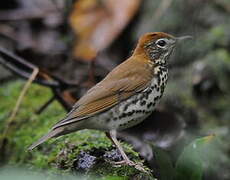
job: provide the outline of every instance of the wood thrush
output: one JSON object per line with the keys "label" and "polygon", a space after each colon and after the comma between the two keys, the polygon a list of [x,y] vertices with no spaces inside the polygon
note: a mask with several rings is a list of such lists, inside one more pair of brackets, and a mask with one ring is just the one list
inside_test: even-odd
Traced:
{"label": "wood thrush", "polygon": [[137,124],[144,120],[148,116],[150,115],[160,98],[162,97],[168,77],[168,73],[167,62],[174,48],[178,41],[188,38],[188,36],[177,38],[162,32],[154,32],[152,33],[146,33],[140,38],[132,56],[112,70],[104,79],[93,87],[74,105],[72,110],[67,115],[64,119],[60,121],[52,127],[51,131],[29,147],[29,150],[31,150],[45,141],[50,138],[56,137],[80,130],[85,129],[95,129],[105,131],[120,152],[124,160],[123,162],[130,165],[135,165],[127,156],[116,138],[116,131],[128,128]]}

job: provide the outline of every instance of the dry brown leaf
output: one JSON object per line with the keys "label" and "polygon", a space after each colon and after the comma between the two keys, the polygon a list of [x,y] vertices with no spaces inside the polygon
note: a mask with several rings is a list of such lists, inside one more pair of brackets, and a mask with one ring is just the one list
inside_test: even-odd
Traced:
{"label": "dry brown leaf", "polygon": [[99,51],[101,51],[110,45],[113,41],[121,32],[129,22],[133,16],[134,16],[138,9],[142,0],[78,0],[74,5],[73,11],[70,16],[70,23],[77,37],[77,41],[74,48],[74,56],[81,59],[90,60],[94,59]]}

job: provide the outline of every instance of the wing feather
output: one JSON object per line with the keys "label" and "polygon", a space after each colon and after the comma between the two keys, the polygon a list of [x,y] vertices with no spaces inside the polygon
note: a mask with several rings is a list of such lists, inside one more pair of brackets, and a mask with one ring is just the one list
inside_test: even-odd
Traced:
{"label": "wing feather", "polygon": [[93,87],[75,104],[73,108],[67,116],[66,118],[58,122],[53,128],[54,129],[72,123],[82,120],[86,119],[89,117],[101,112],[105,111],[114,106],[120,102],[130,97],[138,92],[143,90],[147,87],[150,82],[152,78],[153,74],[141,61],[135,61],[131,63],[131,60],[127,60],[112,71],[107,75],[105,79]]}

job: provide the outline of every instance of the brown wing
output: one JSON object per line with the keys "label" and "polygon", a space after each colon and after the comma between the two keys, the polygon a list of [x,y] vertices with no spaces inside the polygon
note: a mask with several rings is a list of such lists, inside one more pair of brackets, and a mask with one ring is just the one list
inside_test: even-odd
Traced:
{"label": "brown wing", "polygon": [[137,92],[142,90],[146,88],[150,82],[152,78],[152,71],[145,65],[147,64],[142,61],[135,60],[131,58],[126,61],[118,66],[106,76],[104,80],[103,80],[92,88],[75,104],[73,108],[67,116],[67,117],[56,124],[53,128],[54,129],[64,125],[79,121],[80,120],[85,119],[91,116],[104,111],[117,104],[121,101],[128,98],[133,95]]}

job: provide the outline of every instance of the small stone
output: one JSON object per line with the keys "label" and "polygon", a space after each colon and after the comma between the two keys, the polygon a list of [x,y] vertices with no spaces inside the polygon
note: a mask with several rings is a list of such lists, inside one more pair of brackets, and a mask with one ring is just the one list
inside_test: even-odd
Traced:
{"label": "small stone", "polygon": [[104,154],[104,158],[114,161],[122,161],[123,159],[120,153],[117,149],[112,149],[114,150],[109,151]]}
{"label": "small stone", "polygon": [[96,162],[96,157],[89,154],[90,153],[85,152],[81,152],[79,155],[78,159],[75,161],[74,161],[73,165],[74,169],[82,171],[85,171],[91,168],[92,168],[92,167]]}

